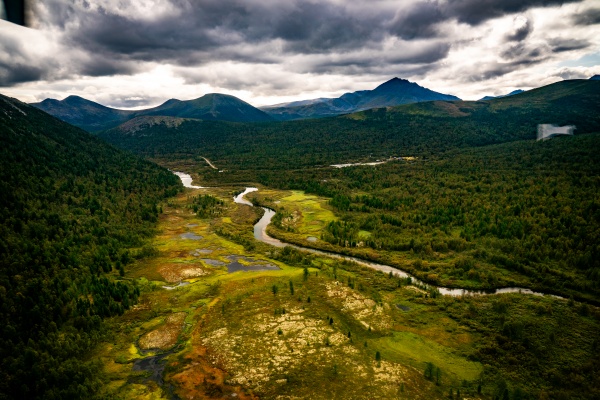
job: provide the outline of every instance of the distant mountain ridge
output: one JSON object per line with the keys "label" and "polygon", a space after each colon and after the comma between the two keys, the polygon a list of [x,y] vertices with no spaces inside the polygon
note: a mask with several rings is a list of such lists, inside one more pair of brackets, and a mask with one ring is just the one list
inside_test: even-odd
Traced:
{"label": "distant mountain ridge", "polygon": [[[237,124],[218,121],[167,121],[154,124],[141,123],[134,126],[123,126],[99,133],[99,137],[115,145],[145,156],[161,159],[184,159],[195,152],[219,161],[220,168],[238,170],[250,165],[258,165],[266,159],[275,170],[292,164],[300,168],[344,163],[350,160],[358,160],[395,155],[417,155],[438,154],[454,148],[477,147],[513,141],[536,139],[538,124],[577,125],[577,134],[600,132],[600,81],[573,80],[559,82],[516,95],[484,101],[432,101],[371,109],[335,117],[264,124]],[[182,148],[187,149],[185,154],[180,153]]]}
{"label": "distant mountain ridge", "polygon": [[229,95],[214,93],[210,93],[196,99],[185,101],[174,99],[170,99],[158,107],[136,112],[134,116],[167,116],[185,118],[190,118],[208,120],[219,120],[233,122],[263,122],[273,120],[266,113],[243,101],[236,97]]}
{"label": "distant mountain ridge", "polygon": [[518,89],[504,95],[494,96],[485,96],[477,101],[485,101],[494,99],[499,98],[507,97],[511,96],[525,92],[525,91],[521,89]]}
{"label": "distant mountain ridge", "polygon": [[263,122],[273,120],[269,115],[247,103],[233,96],[215,93],[211,93],[196,99],[184,101],[176,99],[171,99],[156,107],[144,110],[123,110],[111,108],[78,96],[69,96],[63,100],[49,99],[31,105],[60,119],[90,132],[100,131],[112,128],[132,119],[144,116],[156,116],[228,121],[233,122]]}
{"label": "distant mountain ridge", "polygon": [[375,108],[387,107],[419,102],[439,100],[450,101],[459,101],[460,97],[439,93],[423,87],[413,82],[395,77],[372,90],[366,90],[347,93],[337,98],[331,98],[307,100],[279,105],[262,107],[260,108],[277,120],[291,120],[332,116],[350,113]]}
{"label": "distant mountain ridge", "polygon": [[29,104],[59,119],[90,132],[96,131],[121,124],[129,118],[131,111],[114,109],[86,99],[78,96],[71,95],[62,100],[50,99],[46,99],[38,103]]}

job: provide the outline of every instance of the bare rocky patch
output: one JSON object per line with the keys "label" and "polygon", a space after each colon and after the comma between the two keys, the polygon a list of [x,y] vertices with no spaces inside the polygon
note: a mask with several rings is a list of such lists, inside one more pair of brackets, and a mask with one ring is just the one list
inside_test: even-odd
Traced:
{"label": "bare rocky patch", "polygon": [[187,279],[209,275],[211,272],[207,270],[200,265],[196,264],[182,263],[168,263],[160,266],[157,271],[166,281],[172,283],[181,281]]}
{"label": "bare rocky patch", "polygon": [[186,316],[185,312],[170,314],[165,320],[164,324],[158,328],[141,336],[139,340],[139,348],[145,350],[154,349],[167,350],[175,345],[183,327]]}
{"label": "bare rocky patch", "polygon": [[347,314],[352,316],[362,324],[365,328],[369,328],[380,330],[385,330],[391,328],[392,322],[387,312],[390,308],[388,304],[379,305],[373,300],[365,297],[360,293],[348,287],[344,286],[341,282],[336,281],[326,283],[327,295],[333,300],[341,303],[341,310]]}

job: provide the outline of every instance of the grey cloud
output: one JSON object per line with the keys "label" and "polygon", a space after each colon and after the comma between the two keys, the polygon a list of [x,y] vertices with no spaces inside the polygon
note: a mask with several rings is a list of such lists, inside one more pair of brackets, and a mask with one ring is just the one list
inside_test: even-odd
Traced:
{"label": "grey cloud", "polygon": [[400,52],[400,54],[389,57],[388,59],[391,64],[416,64],[433,63],[444,59],[448,54],[451,47],[450,43],[435,43],[424,45],[416,52]]}
{"label": "grey cloud", "polygon": [[151,107],[160,104],[165,101],[165,99],[152,97],[136,96],[130,96],[126,97],[118,96],[112,96],[104,99],[99,99],[99,103],[115,108],[123,108],[146,107]]}
{"label": "grey cloud", "polygon": [[[453,20],[475,26],[494,18],[523,12],[533,7],[559,6],[565,3],[576,2],[580,0],[451,0],[445,1],[434,0],[430,1],[423,1],[413,4],[410,8],[399,10],[389,26],[391,32],[402,38],[409,39],[420,37],[424,38],[437,36],[440,34],[438,25],[443,22]],[[528,24],[512,34],[512,40],[523,40],[531,31],[531,25]]]}
{"label": "grey cloud", "polygon": [[274,38],[287,40],[286,51],[299,52],[306,54],[321,53],[331,50],[346,51],[365,46],[369,42],[381,40],[384,36],[380,20],[353,15],[342,8],[335,7],[329,4],[325,5],[320,5],[308,3],[300,3],[298,9],[278,22],[278,27],[271,33]]}
{"label": "grey cloud", "polygon": [[518,69],[520,69],[518,63],[511,62],[503,63],[499,63],[491,63],[475,66],[472,68],[463,69],[458,76],[455,76],[458,80],[466,83],[487,81],[488,80],[501,77]]}
{"label": "grey cloud", "polygon": [[[392,17],[385,10],[364,15],[332,3],[317,3],[298,1],[287,3],[270,3],[258,1],[203,1],[196,7],[182,0],[177,5],[185,11],[179,16],[168,16],[145,20],[122,16],[105,9],[93,12],[82,12],[73,28],[65,27],[69,43],[105,59],[118,60],[120,62],[85,64],[78,69],[81,74],[93,75],[125,73],[133,67],[125,61],[166,61],[185,66],[200,65],[222,60],[256,63],[276,63],[284,61],[289,54],[343,54],[358,49],[368,49],[366,57],[371,65],[380,51],[380,43],[386,36],[398,32],[387,32],[389,25],[386,21]],[[419,63],[436,61],[446,56],[449,45],[442,48],[417,52],[411,60],[409,55],[381,61],[394,63],[405,62]],[[273,40],[280,40],[279,49],[275,51],[267,45]],[[263,45],[265,51],[244,52],[244,48],[254,48]],[[426,12],[422,7],[412,14],[422,16]],[[67,6],[60,14],[69,14],[72,9]],[[349,63],[358,66],[363,62],[359,60]]]}
{"label": "grey cloud", "polygon": [[310,68],[311,73],[324,74],[330,73],[337,74],[360,76],[367,74],[370,75],[382,76],[382,79],[389,79],[389,76],[404,76],[419,77],[425,76],[429,72],[438,68],[437,63],[423,63],[415,64],[403,62],[396,62],[392,59],[371,58],[373,59],[362,58],[356,59],[351,58],[344,61],[326,62],[321,62],[316,64]]}
{"label": "grey cloud", "polygon": [[544,53],[540,51],[539,57],[530,58],[526,57],[519,58],[505,62],[491,62],[483,64],[474,65],[470,68],[463,69],[458,76],[454,77],[463,82],[479,82],[501,77],[505,75],[523,68],[541,63],[549,58]]}
{"label": "grey cloud", "polygon": [[553,52],[557,53],[562,52],[584,49],[590,46],[592,44],[588,41],[583,39],[555,38],[547,40]]}
{"label": "grey cloud", "polygon": [[595,8],[593,9],[589,9],[575,15],[573,15],[572,20],[578,25],[589,25],[600,24],[600,8]]}
{"label": "grey cloud", "polygon": [[517,28],[507,35],[506,34],[506,39],[510,41],[515,41],[519,42],[522,41],[527,38],[532,31],[533,29],[531,22],[527,19],[525,22],[525,24]]}
{"label": "grey cloud", "polygon": [[563,68],[558,72],[552,75],[553,76],[558,77],[564,80],[577,79],[589,79],[590,76],[584,72],[578,70],[567,68]]}
{"label": "grey cloud", "polygon": [[363,70],[372,73],[379,71],[381,67],[399,68],[400,66],[417,65],[422,70],[422,66],[428,64],[433,64],[447,57],[451,45],[444,42],[439,42],[431,43],[425,42],[415,44],[411,43],[407,43],[400,45],[395,49],[386,51],[376,50],[372,52],[366,51],[340,55],[333,57],[322,57],[316,60],[310,60],[305,67],[308,70],[319,73],[331,72],[349,74],[356,74]]}
{"label": "grey cloud", "polygon": [[290,82],[289,79],[284,79],[261,75],[262,76],[249,76],[229,75],[218,77],[210,77],[206,75],[189,74],[188,78],[192,79],[196,82],[209,81],[215,86],[225,88],[236,90],[247,90],[251,89],[256,92],[283,93],[293,88],[296,90],[297,82]]}
{"label": "grey cloud", "polygon": [[508,60],[525,59],[529,60],[536,59],[550,52],[547,46],[540,44],[528,44],[523,42],[517,44],[511,45],[504,49],[500,54],[502,58]]}
{"label": "grey cloud", "polygon": [[141,66],[137,63],[129,62],[98,57],[98,58],[91,59],[80,64],[77,67],[78,72],[83,75],[95,77],[98,76],[109,76],[129,74],[135,73],[141,71]]}

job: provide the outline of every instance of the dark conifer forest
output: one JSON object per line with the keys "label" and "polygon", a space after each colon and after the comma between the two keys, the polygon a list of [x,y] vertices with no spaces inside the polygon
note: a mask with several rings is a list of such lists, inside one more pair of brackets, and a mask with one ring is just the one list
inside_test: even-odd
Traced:
{"label": "dark conifer forest", "polygon": [[100,385],[98,364],[87,358],[87,353],[102,336],[104,318],[122,314],[136,302],[140,290],[133,284],[120,278],[134,258],[144,256],[142,249],[147,237],[152,234],[159,213],[158,202],[179,192],[181,185],[179,179],[167,170],[110,146],[83,131],[16,100],[1,96],[0,105],[0,322],[0,399],[59,399],[92,397]]}

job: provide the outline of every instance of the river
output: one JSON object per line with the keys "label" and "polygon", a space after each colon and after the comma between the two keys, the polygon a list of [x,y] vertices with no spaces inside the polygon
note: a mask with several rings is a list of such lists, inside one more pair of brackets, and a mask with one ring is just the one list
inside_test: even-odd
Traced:
{"label": "river", "polygon": [[[410,277],[414,284],[437,289],[440,294],[450,296],[479,295],[489,295],[507,293],[518,293],[529,294],[539,296],[551,296],[556,298],[565,299],[564,297],[537,292],[530,289],[517,287],[510,287],[487,290],[476,290],[457,288],[448,288],[424,283],[408,273],[396,267],[388,265],[376,263],[350,256],[343,255],[336,253],[286,243],[271,237],[266,233],[266,229],[275,214],[274,210],[265,207],[261,207],[265,212],[261,219],[254,226],[254,237],[258,240],[273,246],[281,248],[287,246],[297,249],[333,258],[352,261],[387,274],[391,272],[397,276],[406,278]],[[233,198],[234,202],[250,206],[254,206],[252,203],[244,198],[246,194],[253,192],[258,191],[258,188],[248,186],[245,190]],[[179,172],[173,172],[180,177],[184,186],[190,188],[204,188],[192,185],[192,178],[187,174]]]}
{"label": "river", "polygon": [[[358,258],[312,248],[300,246],[283,242],[275,238],[271,237],[266,233],[266,229],[276,212],[266,207],[261,207],[265,212],[263,216],[254,226],[254,237],[258,240],[277,247],[291,246],[293,248],[338,259],[348,260],[356,263],[382,272],[387,274],[391,272],[397,276],[405,278],[410,277],[415,284],[421,286],[426,286],[430,288],[436,288],[440,294],[450,296],[479,295],[487,295],[507,293],[520,293],[541,296],[547,295],[558,298],[562,297],[534,291],[530,289],[517,287],[510,287],[487,290],[474,290],[458,288],[448,288],[424,283],[408,273],[396,267],[388,265],[376,263]],[[246,194],[257,191],[257,188],[246,188],[246,190],[234,197],[234,202],[253,206],[253,204],[244,198]]]}
{"label": "river", "polygon": [[192,185],[192,177],[188,174],[181,172],[179,172],[171,171],[180,178],[184,186],[185,187],[195,189],[203,189],[207,187],[205,187]]}

